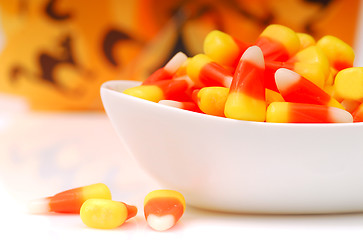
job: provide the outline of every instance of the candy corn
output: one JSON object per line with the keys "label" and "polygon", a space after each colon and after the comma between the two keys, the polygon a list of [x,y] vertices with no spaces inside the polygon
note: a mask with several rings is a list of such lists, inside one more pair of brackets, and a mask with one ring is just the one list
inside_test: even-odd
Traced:
{"label": "candy corn", "polygon": [[313,83],[321,88],[323,88],[328,77],[330,73],[330,69],[329,60],[321,49],[315,46],[310,46],[300,51],[293,57],[288,60],[288,62],[294,62],[294,69],[290,69],[295,71]]}
{"label": "candy corn", "polygon": [[288,102],[305,103],[324,105],[341,108],[341,109],[345,109],[337,100],[333,98],[316,85],[298,74],[288,69],[281,68],[276,71],[275,75],[276,85],[284,100]]}
{"label": "candy corn", "polygon": [[167,80],[172,78],[173,76],[182,65],[187,61],[187,57],[184,53],[180,52],[179,52],[172,58],[171,58],[165,66],[157,70],[147,78],[144,82],[144,84],[148,83],[148,84],[161,80]]}
{"label": "candy corn", "polygon": [[229,89],[224,87],[205,87],[196,91],[192,94],[196,95],[196,101],[201,111],[207,114],[211,115],[224,117],[224,111],[225,103],[227,99],[229,91]]}
{"label": "candy corn", "polygon": [[203,47],[204,53],[214,61],[223,66],[226,66],[234,68],[236,67],[238,63],[240,58],[245,50],[250,46],[225,33],[217,30],[213,30],[205,38]]}
{"label": "candy corn", "polygon": [[304,49],[300,51],[294,56],[285,62],[270,61],[266,61],[265,80],[265,87],[272,90],[277,91],[274,79],[274,74],[278,68],[287,68],[294,71],[298,73],[321,88],[323,88],[330,73],[330,69],[329,62],[322,50],[315,46],[311,46]]}
{"label": "candy corn", "polygon": [[260,47],[266,60],[285,61],[294,55],[300,48],[300,40],[294,31],[287,27],[281,25],[273,24],[265,28],[258,38],[254,44]]}
{"label": "candy corn", "polygon": [[340,39],[336,37],[328,35],[321,38],[321,39],[317,41],[316,46],[322,49],[328,58],[332,67],[339,71],[343,69],[352,67],[354,62],[355,54],[353,48]]}
{"label": "candy corn", "polygon": [[310,35],[306,33],[296,33],[300,41],[300,50],[304,49],[311,46],[315,45],[315,39]]}
{"label": "candy corn", "polygon": [[260,48],[256,46],[252,46],[246,50],[242,56],[235,73],[225,105],[225,109],[224,112],[226,117],[235,119],[253,121],[264,121],[265,119],[266,108],[265,95],[265,91],[263,79],[264,73],[264,60],[262,52]]}
{"label": "candy corn", "polygon": [[231,83],[232,79],[232,74],[220,65],[215,62],[207,56],[203,54],[199,54],[190,59],[187,68],[187,73],[190,78],[194,81],[196,85],[201,87],[206,86],[218,86],[229,87]]}
{"label": "candy corn", "polygon": [[363,101],[363,67],[353,67],[351,68],[347,68],[338,72],[335,79],[334,88],[338,96],[343,97],[341,98],[359,101]]}
{"label": "candy corn", "polygon": [[[250,121],[309,122],[350,122],[353,113],[355,122],[363,119],[358,106],[363,102],[363,67],[353,67],[354,57],[353,48],[338,38],[327,35],[316,41],[311,35],[304,33],[297,33],[293,30],[283,25],[271,24],[264,29],[252,45],[244,43],[226,33],[216,30],[211,31],[204,40],[203,45],[204,52],[188,58],[182,52],[176,55],[162,68],[157,71],[161,77],[149,76],[153,81],[149,79],[139,87],[128,89],[124,93],[182,109],[228,118]],[[281,113],[281,119],[275,116],[277,112]],[[269,119],[266,118],[268,105]],[[301,113],[294,112],[301,109]]]}
{"label": "candy corn", "polygon": [[89,199],[84,202],[80,210],[80,216],[83,223],[89,227],[93,228],[106,229],[110,229],[115,228],[120,226],[127,220],[135,216],[137,212],[137,208],[134,206],[128,205],[122,202],[115,201],[107,199]]}
{"label": "candy corn", "polygon": [[353,119],[352,115],[348,112],[344,110],[339,108],[331,107],[324,105],[320,105],[300,103],[282,102],[273,102],[268,106],[266,116],[266,122],[285,123],[352,123]]}
{"label": "candy corn", "polygon": [[61,192],[53,196],[40,199],[34,200],[29,203],[29,213],[45,213],[49,212],[66,213],[79,213],[82,205],[86,200],[94,198],[105,199],[111,199],[111,193],[109,189],[106,185],[101,183],[96,183],[98,184],[94,184],[82,187],[72,189]]}
{"label": "candy corn", "polygon": [[144,212],[146,220],[149,226],[153,229],[159,231],[163,231],[169,229],[175,225],[184,213],[185,209],[185,200],[182,194],[176,191],[172,190],[156,190],[151,192],[145,197],[144,202]]}

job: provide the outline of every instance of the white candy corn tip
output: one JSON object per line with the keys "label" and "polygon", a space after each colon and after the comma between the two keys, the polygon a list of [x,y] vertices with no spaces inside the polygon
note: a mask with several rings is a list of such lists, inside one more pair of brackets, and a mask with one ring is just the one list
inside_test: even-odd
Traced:
{"label": "white candy corn tip", "polygon": [[223,83],[224,87],[229,88],[231,85],[233,78],[232,76],[225,76],[224,78],[224,82]]}
{"label": "white candy corn tip", "polygon": [[177,81],[181,80],[186,81],[187,84],[189,88],[194,86],[195,84],[193,80],[188,76],[187,75],[183,75],[183,76],[176,77],[173,79]]}
{"label": "white candy corn tip", "polygon": [[331,107],[329,109],[329,115],[332,120],[332,122],[337,123],[353,123],[353,117],[349,112],[339,108]]}
{"label": "white candy corn tip", "polygon": [[168,73],[172,74],[176,72],[183,64],[187,59],[187,57],[184,53],[180,52],[179,52],[173,56],[164,67],[164,68]]}
{"label": "white candy corn tip", "polygon": [[41,214],[50,212],[49,201],[48,199],[34,199],[36,200],[31,200],[28,204],[28,213],[33,214]]}
{"label": "white candy corn tip", "polygon": [[169,100],[161,100],[157,103],[164,105],[178,108],[182,108],[183,106],[183,104],[177,101]]}
{"label": "white candy corn tip", "polygon": [[295,84],[300,80],[301,76],[297,73],[288,69],[284,68],[279,68],[275,73],[275,80],[277,87],[280,91],[287,89]]}
{"label": "white candy corn tip", "polygon": [[252,63],[258,67],[264,69],[265,67],[264,57],[261,49],[257,46],[252,46],[248,48],[247,48],[243,54],[241,58],[241,60],[248,61],[251,63]]}
{"label": "white candy corn tip", "polygon": [[161,216],[157,216],[153,214],[150,214],[147,218],[147,222],[149,226],[153,229],[157,231],[164,231],[169,229],[175,225],[175,221],[174,216],[169,214],[167,215]]}

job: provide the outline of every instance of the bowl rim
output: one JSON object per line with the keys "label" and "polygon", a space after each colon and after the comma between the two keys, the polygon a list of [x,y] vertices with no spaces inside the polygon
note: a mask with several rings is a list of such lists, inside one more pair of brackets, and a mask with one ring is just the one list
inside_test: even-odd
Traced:
{"label": "bowl rim", "polygon": [[119,97],[126,98],[130,101],[140,104],[146,104],[152,108],[159,108],[165,110],[171,111],[176,114],[187,114],[187,115],[199,118],[222,122],[237,123],[243,124],[249,126],[277,127],[290,128],[330,128],[334,129],[341,128],[363,127],[363,122],[343,123],[284,123],[264,122],[250,121],[233,119],[229,118],[216,116],[190,111],[169,106],[161,104],[128,95],[118,91],[116,86],[123,85],[123,86],[128,84],[132,86],[129,87],[140,85],[143,82],[135,80],[110,80],[103,83],[100,88],[101,94],[102,96],[102,91],[106,91],[111,92],[118,95]]}

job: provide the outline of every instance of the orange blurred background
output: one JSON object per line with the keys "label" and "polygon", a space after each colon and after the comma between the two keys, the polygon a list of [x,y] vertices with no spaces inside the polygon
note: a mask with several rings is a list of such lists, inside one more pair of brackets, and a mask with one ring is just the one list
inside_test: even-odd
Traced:
{"label": "orange blurred background", "polygon": [[201,52],[204,38],[209,31],[216,29],[226,32],[243,41],[252,43],[266,26],[273,23],[283,24],[298,32],[306,32],[318,39],[327,34],[336,36],[354,46],[354,41],[360,0],[354,0],[228,0],[220,1],[214,0],[174,1],[152,0],[106,0],[102,1],[92,0],[0,0],[1,27],[5,40],[0,57],[0,92],[25,96],[33,110],[103,110],[99,94],[99,88],[104,81],[119,79],[129,79],[141,81],[153,71],[161,66],[177,52],[182,51],[191,56]]}

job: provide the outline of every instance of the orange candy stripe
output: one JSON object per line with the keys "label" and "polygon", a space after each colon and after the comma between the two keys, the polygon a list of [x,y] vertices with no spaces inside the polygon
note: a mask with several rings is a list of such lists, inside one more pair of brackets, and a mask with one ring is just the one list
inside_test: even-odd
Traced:
{"label": "orange candy stripe", "polygon": [[107,186],[101,183],[97,183],[99,184],[94,184],[86,186],[71,189],[58,193],[53,196],[45,198],[46,201],[48,201],[49,209],[50,212],[67,213],[79,213],[82,205],[87,199],[92,198],[96,198],[111,199],[111,195],[110,191]]}
{"label": "orange candy stripe", "polygon": [[137,207],[132,205],[129,205],[123,202],[122,203],[126,206],[128,214],[126,220],[131,219],[129,218],[135,217],[138,211]]}
{"label": "orange candy stripe", "polygon": [[183,204],[179,201],[179,199],[171,197],[158,197],[160,198],[155,198],[151,199],[145,204],[144,208],[144,212],[146,219],[147,219],[150,214],[153,214],[157,216],[162,216],[167,215],[169,214],[174,216],[174,219],[175,223],[180,219],[184,212],[184,208]]}
{"label": "orange candy stripe", "polygon": [[289,122],[294,123],[327,123],[332,122],[329,112],[329,107],[325,106],[309,104],[289,104]]}
{"label": "orange candy stripe", "polygon": [[[277,83],[278,89],[285,101],[289,102],[306,103],[324,105],[328,105],[332,98],[325,92],[315,84],[296,73],[292,71],[285,69],[279,69],[276,73],[275,77]],[[285,83],[292,80],[292,83],[287,83],[289,85],[285,87]],[[278,84],[281,83],[281,86]]]}
{"label": "orange candy stripe", "polygon": [[207,64],[200,70],[199,76],[200,82],[205,86],[218,86],[229,87],[229,85],[225,83],[226,78],[230,77],[231,78],[232,78],[232,74],[227,70],[223,67],[215,62],[211,62]]}
{"label": "orange candy stripe", "polygon": [[153,85],[157,86],[161,89],[164,94],[165,99],[179,100],[181,98],[185,99],[185,93],[189,86],[187,81],[183,80],[161,80],[151,83],[143,83],[143,85]]}
{"label": "orange candy stripe", "polygon": [[52,197],[48,197],[49,201],[49,203],[50,211],[54,212],[63,213],[79,213],[81,207],[85,200],[82,193],[82,187],[78,188],[77,188],[65,191],[57,194]]}
{"label": "orange candy stripe", "polygon": [[256,45],[261,48],[261,49],[266,60],[283,61],[287,61],[288,60],[290,56],[288,51],[284,45],[276,41],[265,36],[260,36],[257,40],[255,44]]}
{"label": "orange candy stripe", "polygon": [[253,98],[265,101],[265,91],[263,79],[264,69],[257,66],[249,61],[241,61],[237,68],[230,88],[230,92],[242,92],[247,95]]}
{"label": "orange candy stripe", "polygon": [[173,75],[174,74],[171,74],[163,68],[159,68],[154,72],[146,79],[144,80],[143,85],[152,84],[156,82],[161,80],[165,80],[172,79]]}

